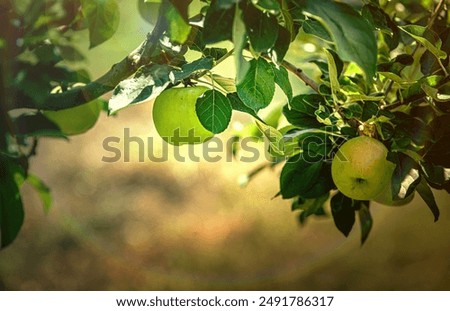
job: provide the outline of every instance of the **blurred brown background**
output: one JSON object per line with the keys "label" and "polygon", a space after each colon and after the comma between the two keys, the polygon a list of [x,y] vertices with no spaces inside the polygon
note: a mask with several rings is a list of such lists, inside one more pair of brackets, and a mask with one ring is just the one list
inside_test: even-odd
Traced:
{"label": "blurred brown background", "polygon": [[[42,178],[52,189],[55,204],[46,216],[36,193],[28,186],[23,189],[26,217],[24,227],[15,243],[0,253],[0,289],[16,290],[276,290],[450,290],[450,195],[436,193],[441,212],[441,219],[434,224],[432,215],[418,195],[409,206],[389,207],[373,204],[371,208],[375,225],[366,244],[360,247],[358,222],[347,240],[336,229],[331,218],[311,218],[303,228],[296,222],[296,214],[290,212],[290,202],[272,198],[278,191],[278,170],[263,172],[242,189],[237,182],[240,176],[257,167],[258,163],[225,162],[209,163],[203,160],[199,163],[170,161],[161,163],[146,161],[140,164],[134,152],[130,162],[103,163],[102,157],[111,155],[102,148],[103,140],[109,136],[118,136],[123,142],[124,128],[129,128],[132,135],[144,138],[156,136],[151,119],[151,102],[120,111],[118,117],[107,118],[103,115],[93,130],[83,135],[73,137],[70,142],[48,139],[41,142],[37,156],[32,163],[31,171]],[[139,43],[149,28],[137,15],[137,11],[126,1],[119,1],[123,5],[121,26],[115,37],[106,44],[89,51],[87,64],[95,78]],[[86,34],[80,34],[80,46],[86,51]],[[313,46],[307,45],[304,50],[310,52]]]}
{"label": "blurred brown background", "polygon": [[347,240],[335,228],[331,217],[311,219],[304,227],[299,226],[290,210],[290,202],[271,198],[278,190],[278,170],[263,172],[242,189],[237,182],[238,177],[258,165],[237,162],[201,163],[182,163],[174,161],[155,163],[148,161],[141,163],[133,155],[130,162],[105,163],[101,161],[102,155],[109,155],[102,147],[103,138],[114,135],[123,139],[123,128],[130,126],[132,136],[155,136],[151,123],[151,104],[147,103],[123,111],[115,118],[102,117],[94,129],[86,134],[72,138],[71,142],[46,139],[40,146],[38,157],[33,160],[32,171],[43,178],[52,188],[55,200],[53,209],[46,216],[35,192],[29,186],[23,189],[27,217],[23,230],[14,244],[0,253],[0,282],[3,289],[18,290],[118,290],[137,289],[141,290],[264,289],[319,290],[367,289],[390,290],[396,289],[415,290],[450,289],[450,196],[436,193],[442,213],[440,221],[434,223],[430,212],[418,196],[409,206],[387,207],[373,204],[374,229],[364,247],[359,245],[358,223]]}

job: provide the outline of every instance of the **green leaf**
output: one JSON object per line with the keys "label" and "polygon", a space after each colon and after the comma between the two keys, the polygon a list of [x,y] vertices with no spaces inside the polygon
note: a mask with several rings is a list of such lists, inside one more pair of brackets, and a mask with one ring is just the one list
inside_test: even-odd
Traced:
{"label": "green leaf", "polygon": [[385,63],[381,63],[377,66],[377,70],[381,72],[384,72],[394,74],[398,76],[400,80],[399,82],[402,82],[402,78],[400,76],[401,71],[406,67],[412,65],[414,61],[413,57],[411,55],[407,54],[400,54],[390,61]]}
{"label": "green leaf", "polygon": [[[442,70],[442,68],[440,67],[438,59],[428,50],[424,52],[420,59],[421,70],[422,74],[426,76]],[[450,51],[450,27],[448,27],[438,35],[442,41],[441,51]],[[443,66],[448,66],[449,61],[448,58],[442,61]]]}
{"label": "green leaf", "polygon": [[336,45],[336,51],[342,60],[347,61],[352,61],[359,65],[366,75],[368,81],[373,77],[376,71],[377,55],[377,45],[373,27],[359,14],[350,6],[344,3],[327,0],[318,1],[316,0],[306,0],[304,10],[306,14],[311,15],[322,23],[329,33]]}
{"label": "green leaf", "polygon": [[213,58],[209,57],[205,57],[196,60],[190,63],[184,64],[181,68],[181,70],[174,70],[170,72],[169,76],[172,84],[176,84],[181,81],[188,78],[195,73],[200,71],[209,70],[213,68]]}
{"label": "green leaf", "polygon": [[280,178],[280,191],[283,198],[284,199],[292,198],[296,196],[301,195],[311,189],[320,175],[322,166],[322,162],[311,163],[304,160],[301,154],[289,159],[283,167]]}
{"label": "green leaf", "polygon": [[447,114],[437,117],[430,123],[430,127],[432,130],[432,141],[430,144],[429,149],[425,157],[427,161],[433,164],[442,166],[450,169],[450,125],[449,127],[450,119],[450,115]]}
{"label": "green leaf", "polygon": [[262,58],[250,60],[250,67],[242,81],[237,86],[237,93],[245,105],[256,111],[269,105],[274,95],[275,89],[275,74],[270,64]]}
{"label": "green leaf", "polygon": [[292,211],[301,210],[302,212],[300,215],[299,219],[302,224],[305,222],[306,218],[312,215],[322,215],[324,212],[324,205],[326,201],[327,201],[329,197],[329,192],[317,198],[309,199],[298,198],[292,205]]}
{"label": "green leaf", "polygon": [[348,126],[344,126],[346,127],[341,128],[340,133],[341,131],[341,134],[349,138],[353,138],[358,136],[358,133],[356,129],[352,127]]}
{"label": "green leaf", "polygon": [[376,5],[366,4],[362,9],[362,16],[364,17],[379,30],[385,35],[383,37],[390,49],[392,50],[398,46],[400,37],[398,26],[393,22],[388,14],[380,8],[378,4]]}
{"label": "green leaf", "polygon": [[137,0],[138,6],[139,15],[140,15],[142,19],[152,25],[155,25],[157,21],[160,7],[162,0]]}
{"label": "green leaf", "polygon": [[421,197],[425,202],[431,211],[434,217],[434,218],[435,223],[439,218],[440,212],[434,197],[433,193],[424,178],[422,178],[416,188],[417,191]]}
{"label": "green leaf", "polygon": [[397,140],[397,135],[399,135],[401,139],[405,138],[413,143],[418,146],[422,147],[429,143],[431,138],[431,131],[430,127],[425,124],[422,120],[408,116],[404,117],[399,117],[398,113],[392,121],[397,123],[396,131],[394,140]]}
{"label": "green leaf", "polygon": [[82,79],[81,72],[74,71],[62,66],[50,66],[38,63],[34,65],[20,62],[16,64],[18,71],[20,68],[20,74],[17,75],[13,83],[17,93],[19,94],[14,95],[18,97],[16,101],[33,102],[35,107],[41,107],[48,99],[48,95],[53,88],[56,81],[60,84],[70,85],[73,83],[78,82]]}
{"label": "green leaf", "polygon": [[285,68],[280,66],[278,69],[275,65],[275,64],[271,63],[272,65],[273,71],[275,75],[275,82],[281,89],[286,95],[288,99],[288,102],[291,102],[293,97],[293,93],[291,84],[289,80],[288,72]]}
{"label": "green leaf", "polygon": [[336,104],[340,100],[338,99],[338,95],[340,91],[340,84],[338,78],[338,73],[337,68],[333,54],[328,49],[324,49],[327,59],[328,67],[330,83],[331,88],[332,92],[333,100]]}
{"label": "green leaf", "polygon": [[[291,131],[285,135],[286,139],[290,138],[295,141],[298,146],[302,151],[303,157],[306,161],[311,162],[322,162],[327,156],[331,150],[331,147],[329,138],[329,134],[333,134],[325,130],[311,128],[303,130],[296,129]],[[327,176],[329,172],[325,171],[321,173],[323,176]]]}
{"label": "green leaf", "polygon": [[[336,188],[332,179],[331,172],[331,165],[327,163],[323,163],[322,167],[318,178],[314,184],[309,190],[302,194],[305,199],[316,198],[329,193],[331,190]],[[306,158],[304,153],[305,151],[302,152],[303,158]]]}
{"label": "green leaf", "polygon": [[176,3],[182,3],[176,6],[171,3],[176,1],[172,1],[167,3],[167,7],[164,13],[165,15],[167,26],[167,35],[170,39],[170,41],[175,43],[182,44],[188,39],[191,29],[191,27],[188,22],[187,17],[188,1]]}
{"label": "green leaf", "polygon": [[440,165],[444,167],[449,167],[450,169],[450,134],[446,134],[446,135],[441,137],[432,145],[430,149],[426,155],[426,160],[436,165]]}
{"label": "green leaf", "polygon": [[431,87],[426,84],[422,84],[422,86],[421,86],[425,93],[432,98],[433,98],[434,101],[439,102],[445,102],[445,103],[450,101],[450,94],[443,94],[438,91],[440,90]]}
{"label": "green leaf", "polygon": [[244,80],[247,75],[250,68],[250,64],[244,59],[243,52],[247,44],[247,37],[246,28],[243,19],[243,13],[237,4],[233,13],[234,17],[233,24],[231,25],[232,33],[232,38],[234,45],[235,52],[234,57],[236,72],[236,84],[240,84]]}
{"label": "green leaf", "polygon": [[223,9],[227,9],[233,6],[241,1],[242,0],[216,0],[216,4],[215,4],[217,8]]}
{"label": "green leaf", "polygon": [[203,32],[203,39],[206,44],[210,44],[227,40],[229,40],[232,38],[233,22],[235,15],[235,10],[236,10],[234,6],[228,9],[220,9],[216,6],[212,5],[207,12],[205,18]]}
{"label": "green leaf", "polygon": [[150,100],[156,98],[170,83],[169,73],[171,72],[172,68],[166,65],[153,64],[142,68],[136,73],[134,77],[121,81],[118,86],[114,89],[113,94],[108,104],[109,113],[112,114],[132,104],[138,103],[148,99]]}
{"label": "green leaf", "polygon": [[310,116],[315,116],[315,113],[317,109],[319,109],[320,104],[324,104],[325,102],[324,98],[321,95],[317,94],[302,94],[294,97],[291,102],[290,105],[294,110],[301,112]]}
{"label": "green leaf", "polygon": [[377,122],[376,124],[377,130],[382,140],[390,140],[393,135],[394,131],[394,127],[389,123],[383,123]]}
{"label": "green leaf", "polygon": [[[329,79],[330,72],[328,62],[325,61],[321,58],[316,58],[318,59],[313,59],[309,61],[317,65],[321,71],[323,75],[322,79],[324,80]],[[333,50],[327,49],[330,54],[332,55],[336,69],[337,75],[337,77],[340,77],[342,73],[344,67],[344,63],[342,61],[339,57]]]}
{"label": "green leaf", "polygon": [[227,49],[223,48],[206,48],[202,50],[203,55],[206,57],[211,57],[215,60],[218,60],[227,54]]}
{"label": "green leaf", "polygon": [[321,126],[325,125],[328,126],[334,126],[340,122],[340,118],[338,118],[335,112],[327,106],[323,105],[320,105],[318,110],[316,110],[315,114],[318,121],[322,124]]}
{"label": "green leaf", "polygon": [[318,21],[311,19],[309,19],[302,23],[302,30],[306,33],[317,37],[327,42],[332,42],[333,40],[325,27]]}
{"label": "green leaf", "polygon": [[268,15],[260,11],[249,6],[244,12],[244,21],[249,39],[254,52],[259,53],[266,52],[273,47],[277,39],[278,35],[278,24],[277,20],[274,16]]}
{"label": "green leaf", "polygon": [[[300,223],[301,224],[303,225],[306,221],[309,216],[311,216],[308,212],[304,211],[302,211],[299,216],[298,219]],[[327,216],[325,211],[323,207],[319,207],[315,212],[313,215],[320,216]],[[309,200],[308,198],[307,200]]]}
{"label": "green leaf", "polygon": [[118,28],[120,17],[120,11],[116,0],[81,0],[82,6],[82,11],[84,16],[87,20],[89,27],[89,31],[90,49],[101,44],[112,37]]}
{"label": "green leaf", "polygon": [[334,222],[339,231],[343,233],[347,237],[351,231],[353,226],[355,222],[355,210],[353,204],[353,200],[345,196],[340,192],[339,192],[333,196],[330,201],[332,214]]}
{"label": "green leaf", "polygon": [[182,16],[187,22],[189,17],[188,14],[188,8],[190,4],[191,4],[193,0],[168,0],[172,5],[174,7],[178,10],[181,16]]}
{"label": "green leaf", "polygon": [[83,61],[85,60],[85,56],[75,47],[70,45],[58,45],[58,48],[61,56],[64,60],[72,62],[78,62]]}
{"label": "green leaf", "polygon": [[291,33],[284,27],[280,25],[278,25],[278,36],[273,48],[270,52],[271,58],[274,63],[280,64],[284,58],[288,51],[290,45],[291,39]]}
{"label": "green leaf", "polygon": [[13,122],[15,130],[15,134],[22,137],[50,137],[63,138],[67,139],[66,135],[63,134],[57,125],[44,116],[41,112],[36,114],[23,114],[14,119],[13,118]]}
{"label": "green leaf", "polygon": [[438,59],[445,59],[448,54],[441,50],[442,42],[438,35],[434,32],[426,27],[421,26],[417,25],[406,25],[399,28],[419,42]]}
{"label": "green leaf", "polygon": [[216,74],[212,74],[210,77],[212,78],[213,83],[217,84],[218,85],[227,93],[236,93],[236,87],[235,80],[231,78],[221,76]]}
{"label": "green leaf", "polygon": [[446,115],[439,116],[433,119],[431,123],[430,122],[430,127],[432,131],[432,138],[434,142],[436,142],[449,135],[450,135],[450,125],[449,127],[450,119],[450,115],[446,113]]}
{"label": "green leaf", "polygon": [[390,72],[379,71],[378,73],[388,79],[392,80],[398,84],[401,88],[405,88],[409,87],[411,83],[407,81],[406,81],[401,77],[398,75],[394,73]]}
{"label": "green leaf", "polygon": [[53,44],[48,43],[44,43],[33,50],[33,53],[36,57],[39,62],[39,63],[48,65],[53,66],[62,60],[61,54],[59,48]]}
{"label": "green leaf", "polygon": [[[294,41],[298,31],[299,27],[295,22],[294,24],[294,19],[289,6],[287,2],[287,0],[281,0],[281,7],[282,5],[281,14],[284,22],[284,26],[286,31],[289,36],[289,42],[290,42]],[[304,20],[304,15],[303,18]]]}
{"label": "green leaf", "polygon": [[422,176],[425,177],[428,182],[433,185],[442,186],[447,182],[449,181],[450,177],[446,170],[443,166],[435,165],[431,163],[427,162],[422,162],[420,163],[422,170]]}
{"label": "green leaf", "polygon": [[257,119],[256,124],[259,129],[268,140],[269,142],[269,151],[273,156],[278,157],[284,156],[285,150],[285,143],[284,145],[283,135],[279,131],[272,127],[262,122]]}
{"label": "green leaf", "polygon": [[261,9],[269,11],[272,14],[277,14],[280,12],[281,8],[279,3],[275,0],[252,0],[251,2],[256,6],[260,8]]}
{"label": "green leaf", "polygon": [[353,118],[360,119],[362,115],[363,110],[362,106],[358,103],[352,103],[348,105],[347,104],[344,106],[342,111],[346,118],[349,119]]}
{"label": "green leaf", "polygon": [[274,107],[276,106],[272,107],[264,117],[264,123],[275,128],[277,128],[279,124],[280,118],[282,114],[280,107]]}
{"label": "green leaf", "polygon": [[231,104],[233,110],[234,110],[246,113],[250,115],[261,122],[265,122],[263,120],[259,118],[255,111],[248,107],[242,102],[237,93],[228,93],[227,96]]}
{"label": "green leaf", "polygon": [[315,113],[321,103],[325,103],[323,97],[317,94],[304,94],[302,95],[298,95],[293,98],[289,105],[284,106],[283,113],[287,119],[291,124],[299,127],[305,129],[314,128],[318,128],[323,125],[317,120]]}
{"label": "green leaf", "polygon": [[4,248],[13,242],[17,236],[22,226],[24,219],[24,212],[21,197],[15,176],[17,174],[21,175],[23,179],[23,173],[20,167],[7,158],[0,156],[0,238],[1,248]]}
{"label": "green leaf", "polygon": [[40,178],[34,175],[29,174],[26,180],[30,185],[34,187],[43,203],[44,210],[46,213],[50,210],[52,203],[52,197],[50,189]]}
{"label": "green leaf", "polygon": [[343,92],[345,95],[347,99],[346,101],[347,103],[351,103],[363,101],[380,101],[384,99],[385,98],[384,94],[382,97],[382,95],[378,96],[374,95],[354,94],[350,94],[346,92]]}
{"label": "green leaf", "polygon": [[359,205],[358,212],[360,222],[361,234],[361,244],[364,244],[372,228],[373,224],[373,220],[371,216],[369,208],[370,202],[371,201],[359,201],[358,204]]}
{"label": "green leaf", "polygon": [[298,141],[295,136],[291,136],[291,132],[292,133],[299,129],[294,126],[290,125],[283,127],[279,130],[281,134],[282,132],[283,138],[283,152],[282,156],[285,157],[292,157],[302,152],[302,151],[299,145]]}
{"label": "green leaf", "polygon": [[204,39],[204,29],[205,28],[194,25],[190,25],[192,26],[191,32],[188,39],[185,43],[188,48],[189,46],[189,49],[203,53],[206,56],[203,51],[206,49],[206,45]]}
{"label": "green leaf", "polygon": [[445,184],[441,186],[437,185],[430,185],[434,188],[438,190],[445,190],[449,195],[450,193],[450,182],[449,182],[445,183]]}
{"label": "green leaf", "polygon": [[289,123],[302,129],[315,128],[320,128],[322,125],[317,119],[315,116],[310,116],[295,110],[289,108],[289,105],[285,105],[283,108],[283,115],[285,116]]}
{"label": "green leaf", "polygon": [[370,102],[365,102],[363,106],[363,109],[361,117],[361,121],[365,122],[366,121],[372,118],[377,116],[380,110],[379,105],[375,102],[374,102],[368,101]]}
{"label": "green leaf", "polygon": [[387,159],[392,162],[396,165],[392,176],[391,189],[393,196],[393,200],[403,199],[409,196],[413,192],[415,187],[419,181],[420,176],[419,171],[419,164],[413,159],[407,155],[403,153],[393,152],[389,152]]}
{"label": "green leaf", "polygon": [[196,106],[196,112],[199,119],[203,126],[208,130],[216,134],[220,133],[226,129],[231,119],[232,111],[232,107],[228,98],[218,91],[214,90],[207,90],[202,96],[197,99]]}

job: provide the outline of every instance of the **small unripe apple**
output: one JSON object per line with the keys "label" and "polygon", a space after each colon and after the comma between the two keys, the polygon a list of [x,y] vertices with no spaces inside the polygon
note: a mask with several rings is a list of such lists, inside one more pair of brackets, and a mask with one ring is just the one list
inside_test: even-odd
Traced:
{"label": "small unripe apple", "polygon": [[157,131],[162,138],[167,142],[174,145],[193,144],[200,144],[213,137],[213,133],[204,128],[197,116],[196,109],[196,102],[199,97],[209,89],[203,86],[197,86],[193,87],[183,87],[173,88],[163,91],[156,99],[153,106],[153,120]]}
{"label": "small unripe apple", "polygon": [[376,202],[384,205],[391,206],[401,206],[405,205],[409,203],[413,200],[415,193],[416,192],[413,192],[408,196],[402,199],[397,200],[393,200],[392,196],[391,183],[389,183],[385,190],[380,193],[374,200]]}
{"label": "small unripe apple", "polygon": [[95,100],[90,102],[83,105],[57,111],[44,111],[43,114],[49,119],[56,124],[65,135],[76,135],[81,134],[87,131],[93,127],[96,123],[99,117],[101,111],[101,107],[98,101]]}
{"label": "small unripe apple", "polygon": [[[45,116],[59,127],[62,133],[66,135],[76,135],[81,134],[89,130],[96,124],[101,112],[101,104],[98,100],[94,100],[79,106],[56,111],[43,111],[44,116]],[[57,86],[50,92],[53,94],[62,93],[63,91],[62,86]],[[76,83],[69,88],[70,89],[83,86],[86,84],[80,83]]]}
{"label": "small unripe apple", "polygon": [[390,182],[395,165],[386,159],[388,152],[387,148],[378,140],[365,136],[359,136],[359,137],[351,139],[343,144],[339,149],[332,162],[332,178],[338,190],[348,197],[357,200],[373,200],[383,192],[390,183]]}

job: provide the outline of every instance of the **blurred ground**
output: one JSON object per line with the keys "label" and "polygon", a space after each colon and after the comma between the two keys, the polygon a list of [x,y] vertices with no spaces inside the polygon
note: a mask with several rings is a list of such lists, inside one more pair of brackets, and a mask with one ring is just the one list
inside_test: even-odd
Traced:
{"label": "blurred ground", "polygon": [[24,187],[26,218],[24,228],[16,242],[0,254],[0,287],[11,290],[188,290],[221,289],[274,290],[450,290],[450,195],[437,194],[442,214],[437,224],[419,197],[410,206],[398,207],[371,206],[375,223],[370,237],[362,248],[359,244],[359,227],[355,227],[349,238],[345,239],[335,228],[331,218],[311,219],[304,228],[298,225],[287,201],[271,198],[278,190],[278,171],[268,171],[253,179],[247,187],[239,188],[237,178],[257,165],[235,162],[206,163],[152,162],[139,163],[137,156],[131,157],[131,162],[103,163],[101,157],[111,155],[102,148],[103,138],[113,135],[123,139],[124,127],[130,127],[131,135],[144,137],[156,135],[151,126],[151,104],[147,103],[123,111],[116,119],[103,117],[91,132],[73,138],[71,142],[47,140],[40,145],[38,157],[32,162],[32,171],[43,178],[52,188],[55,200],[53,209],[45,216],[37,195],[30,188]]}

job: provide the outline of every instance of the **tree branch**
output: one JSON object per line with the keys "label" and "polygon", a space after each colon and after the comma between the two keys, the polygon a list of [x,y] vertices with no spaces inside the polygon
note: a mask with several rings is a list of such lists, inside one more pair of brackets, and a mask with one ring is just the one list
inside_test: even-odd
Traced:
{"label": "tree branch", "polygon": [[[295,66],[289,62],[285,60],[284,59],[281,63],[281,67],[282,66],[302,80],[305,84],[309,86],[317,93],[319,93],[319,87],[317,83],[308,76],[299,68]],[[272,62],[271,58],[265,55],[262,55],[262,57]]]}
{"label": "tree branch", "polygon": [[[391,104],[383,106],[382,109],[391,110],[403,105],[411,104],[412,103],[423,100],[427,95],[425,92],[422,91],[417,94],[414,95],[407,98],[402,101],[397,101]],[[442,86],[449,82],[450,82],[450,76],[448,76],[439,81],[435,88],[439,89]]]}
{"label": "tree branch", "polygon": [[160,8],[159,16],[154,28],[144,41],[132,52],[118,63],[114,64],[108,72],[96,80],[89,83],[82,87],[74,88],[62,93],[49,94],[45,101],[38,107],[32,102],[19,102],[13,107],[18,108],[36,108],[44,110],[60,110],[75,107],[84,104],[101,96],[112,90],[123,80],[127,78],[137,71],[141,66],[149,64],[160,55],[158,48],[158,43],[165,30],[165,21],[164,12],[167,8],[167,3],[163,2]]}
{"label": "tree branch", "polygon": [[427,28],[431,28],[432,25],[442,9],[443,9],[445,4],[445,0],[440,0],[431,16],[428,22],[427,27]]}
{"label": "tree branch", "polygon": [[308,76],[299,68],[298,68],[292,64],[285,60],[283,60],[281,64],[284,67],[289,71],[296,75],[299,78],[307,85],[311,87],[316,93],[319,93],[319,87],[317,83]]}

